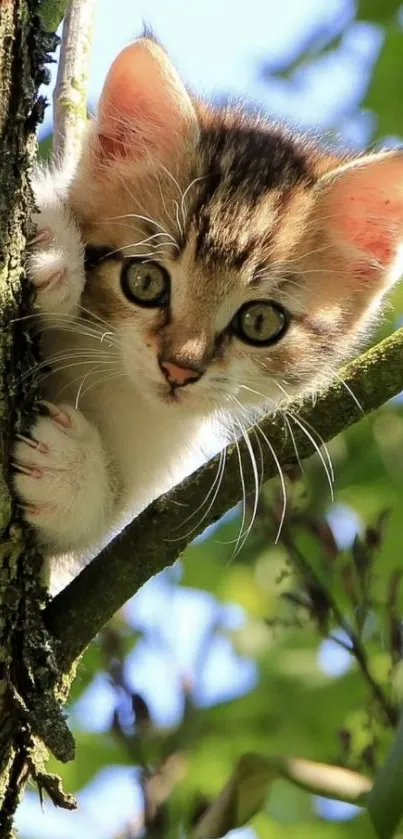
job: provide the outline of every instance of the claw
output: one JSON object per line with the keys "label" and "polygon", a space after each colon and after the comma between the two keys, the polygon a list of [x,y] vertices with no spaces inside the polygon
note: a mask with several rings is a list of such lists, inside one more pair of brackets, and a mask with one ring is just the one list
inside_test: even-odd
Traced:
{"label": "claw", "polygon": [[13,461],[12,460],[11,466],[19,472],[30,476],[34,478],[42,478],[43,474],[42,470],[36,467],[32,467]]}
{"label": "claw", "polygon": [[71,420],[67,414],[52,403],[46,400],[41,400],[37,403],[46,409],[53,420],[60,425],[65,428],[71,428]]}
{"label": "claw", "polygon": [[66,270],[64,269],[58,271],[54,273],[47,279],[40,283],[36,282],[34,284],[36,288],[42,291],[47,289],[47,291],[62,281],[66,274]]}
{"label": "claw", "polygon": [[37,232],[28,242],[29,246],[32,246],[40,244],[47,244],[51,241],[52,237],[50,228],[46,227],[37,231]]}
{"label": "claw", "polygon": [[16,434],[16,437],[27,445],[41,453],[48,454],[49,452],[47,445],[32,438],[20,434]]}
{"label": "claw", "polygon": [[36,516],[40,514],[45,508],[43,507],[38,507],[33,505],[25,504],[17,502],[17,507],[21,510],[26,514],[28,514],[32,516]]}

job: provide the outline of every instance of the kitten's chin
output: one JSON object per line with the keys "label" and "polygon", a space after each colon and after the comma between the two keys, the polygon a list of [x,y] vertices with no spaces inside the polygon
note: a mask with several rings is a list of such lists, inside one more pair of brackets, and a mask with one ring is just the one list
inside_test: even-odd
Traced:
{"label": "kitten's chin", "polygon": [[161,410],[168,409],[173,412],[177,412],[178,416],[196,416],[205,417],[214,411],[214,406],[211,400],[198,393],[191,390],[191,386],[188,388],[178,388],[174,390],[164,384],[160,384],[154,388],[152,392],[148,391],[148,398],[152,399],[154,405]]}

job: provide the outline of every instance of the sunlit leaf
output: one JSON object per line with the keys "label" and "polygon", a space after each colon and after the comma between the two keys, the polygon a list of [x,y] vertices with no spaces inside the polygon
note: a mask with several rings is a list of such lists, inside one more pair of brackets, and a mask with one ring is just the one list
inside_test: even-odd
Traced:
{"label": "sunlit leaf", "polygon": [[262,808],[275,780],[279,778],[284,778],[308,792],[330,797],[360,805],[364,803],[372,783],[363,776],[342,768],[294,758],[270,758],[255,754],[246,754],[240,759],[232,776],[222,791],[203,815],[195,829],[195,839],[218,839],[231,830],[241,826],[251,819],[254,814]]}
{"label": "sunlit leaf", "polygon": [[397,14],[401,6],[400,0],[359,0],[358,4],[357,19],[360,20],[367,20],[383,24],[394,18]]}
{"label": "sunlit leaf", "polygon": [[403,816],[403,798],[402,794],[403,784],[403,716],[402,714],[396,736],[387,758],[376,779],[373,788],[368,797],[368,811],[376,832],[376,836],[380,839],[393,839],[396,830]]}
{"label": "sunlit leaf", "polygon": [[378,137],[390,135],[403,135],[403,110],[401,106],[403,99],[403,32],[398,26],[387,29],[386,34],[363,105],[375,113],[376,119],[376,128]]}

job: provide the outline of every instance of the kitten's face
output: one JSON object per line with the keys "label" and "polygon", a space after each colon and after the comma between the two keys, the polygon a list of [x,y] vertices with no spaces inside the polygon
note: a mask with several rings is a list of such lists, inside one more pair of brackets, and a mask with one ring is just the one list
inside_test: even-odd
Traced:
{"label": "kitten's face", "polygon": [[[126,200],[117,215],[126,216],[108,221],[106,217],[86,231],[86,237],[95,245],[102,242],[110,256],[101,252],[98,264],[90,271],[84,305],[112,325],[118,340],[124,369],[129,379],[153,401],[197,411],[261,404],[265,399],[273,404],[319,376],[318,348],[324,368],[339,356],[337,313],[340,301],[336,301],[330,317],[317,292],[305,278],[310,276],[309,257],[303,271],[300,267],[301,256],[290,229],[285,249],[277,238],[269,220],[278,197],[277,191],[265,193],[255,209],[241,195],[228,201],[225,192],[206,201],[205,188],[209,175],[202,180],[194,183],[181,207],[181,196],[166,176],[155,183],[156,193],[150,198],[151,183],[148,184],[148,203]],[[176,374],[171,366],[164,372],[164,361],[184,369],[183,379],[167,380],[166,373]],[[307,198],[296,195],[295,210],[298,214],[309,205]],[[306,249],[314,251],[320,244],[306,243]],[[287,210],[289,224],[293,226],[291,206]],[[161,202],[158,187],[163,191],[166,212]],[[130,193],[136,194],[135,184],[130,184]],[[151,219],[146,224],[139,216]]]}
{"label": "kitten's face", "polygon": [[[401,236],[402,196],[392,193],[398,178],[403,181],[402,158],[397,154],[345,166],[282,130],[235,113],[220,114],[193,104],[175,76],[169,81],[166,69],[157,77],[166,59],[156,46],[146,41],[132,47],[138,54],[112,72],[104,91],[99,124],[94,128],[70,199],[95,257],[99,246],[102,256],[89,272],[84,305],[112,325],[118,340],[123,367],[129,380],[156,404],[202,413],[221,408],[237,412],[240,405],[256,407],[314,387],[325,380],[352,350],[378,307],[381,296],[400,271],[395,258]],[[127,100],[127,74],[135,82],[134,100]],[[118,136],[113,136],[117,109],[121,117]],[[146,95],[156,98],[152,113]]]}

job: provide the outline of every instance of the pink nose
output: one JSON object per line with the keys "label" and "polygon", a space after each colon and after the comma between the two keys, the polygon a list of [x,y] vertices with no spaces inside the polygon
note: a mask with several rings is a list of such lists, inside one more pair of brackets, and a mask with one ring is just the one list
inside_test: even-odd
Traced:
{"label": "pink nose", "polygon": [[161,361],[160,366],[168,382],[173,385],[179,386],[183,386],[192,381],[194,381],[200,378],[200,373],[191,368],[184,367],[175,363],[167,361]]}

